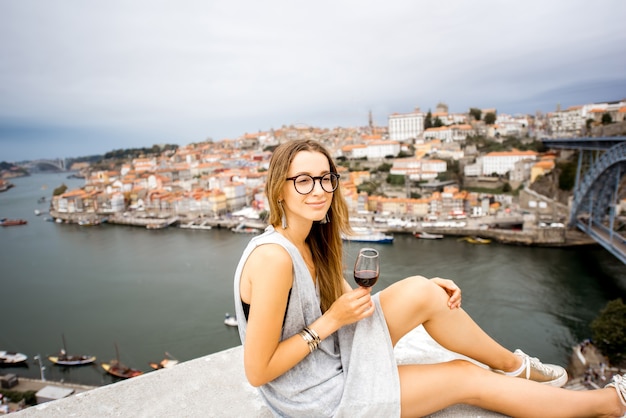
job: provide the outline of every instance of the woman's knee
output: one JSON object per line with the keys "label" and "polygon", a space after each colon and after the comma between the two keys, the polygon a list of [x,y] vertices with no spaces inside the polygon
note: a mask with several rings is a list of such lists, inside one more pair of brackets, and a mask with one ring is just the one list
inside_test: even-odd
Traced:
{"label": "woman's knee", "polygon": [[416,296],[422,296],[431,301],[441,297],[444,302],[446,295],[445,291],[442,288],[432,281],[422,276],[410,276],[400,281],[400,292]]}
{"label": "woman's knee", "polygon": [[430,280],[422,276],[411,276],[397,282],[381,291],[381,302],[384,306],[387,305],[386,301],[390,301],[392,306],[396,309],[415,310],[424,312],[430,306],[435,306],[432,304],[440,299],[445,305],[445,292],[438,286]]}
{"label": "woman's knee", "polygon": [[459,373],[468,376],[472,376],[476,377],[484,373],[484,369],[468,360],[464,359],[454,359],[449,362],[457,371]]}

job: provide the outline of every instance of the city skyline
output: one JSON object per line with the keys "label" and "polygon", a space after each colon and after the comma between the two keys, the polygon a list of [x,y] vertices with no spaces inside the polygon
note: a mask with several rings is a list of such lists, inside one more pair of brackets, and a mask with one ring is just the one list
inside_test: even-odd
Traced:
{"label": "city skyline", "polygon": [[370,110],[377,126],[386,126],[389,114],[434,110],[439,102],[447,103],[451,113],[465,112],[471,107],[497,109],[499,113],[531,114],[595,102],[620,100],[626,97],[626,32],[621,30],[626,4],[618,0],[605,0],[592,7],[581,1],[516,1],[505,4],[491,0],[427,4],[395,0],[375,5],[349,1],[302,4],[277,0],[260,3],[245,1],[217,4],[188,0],[169,5],[146,1],[94,3],[69,0],[57,4],[38,0],[0,2],[0,162],[91,155],[122,148],[140,148],[162,143],[185,145],[206,140],[234,139],[244,134],[301,124],[325,128],[367,125]]}

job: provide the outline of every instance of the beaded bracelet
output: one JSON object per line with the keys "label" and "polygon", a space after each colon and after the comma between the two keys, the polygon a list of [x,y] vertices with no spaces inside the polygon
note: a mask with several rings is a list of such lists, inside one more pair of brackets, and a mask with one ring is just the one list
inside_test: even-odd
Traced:
{"label": "beaded bracelet", "polygon": [[301,332],[300,330],[299,334],[307,343],[311,354],[315,350],[316,350],[321,342],[319,335],[313,330],[307,327],[305,327]]}

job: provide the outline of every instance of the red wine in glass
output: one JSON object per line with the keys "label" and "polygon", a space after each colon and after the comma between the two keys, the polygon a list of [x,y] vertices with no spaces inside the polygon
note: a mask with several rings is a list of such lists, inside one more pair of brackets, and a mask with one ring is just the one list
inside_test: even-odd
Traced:
{"label": "red wine in glass", "polygon": [[375,285],[379,276],[379,255],[378,251],[372,248],[360,248],[355,264],[354,271],[354,279],[357,284],[362,287],[370,287]]}

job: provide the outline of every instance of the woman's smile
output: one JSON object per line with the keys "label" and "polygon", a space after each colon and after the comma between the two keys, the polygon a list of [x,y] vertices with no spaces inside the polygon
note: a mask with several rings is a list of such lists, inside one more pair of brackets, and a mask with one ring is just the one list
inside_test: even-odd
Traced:
{"label": "woman's smile", "polygon": [[327,202],[325,199],[324,201],[308,202],[305,204],[314,209],[322,209],[326,207]]}

